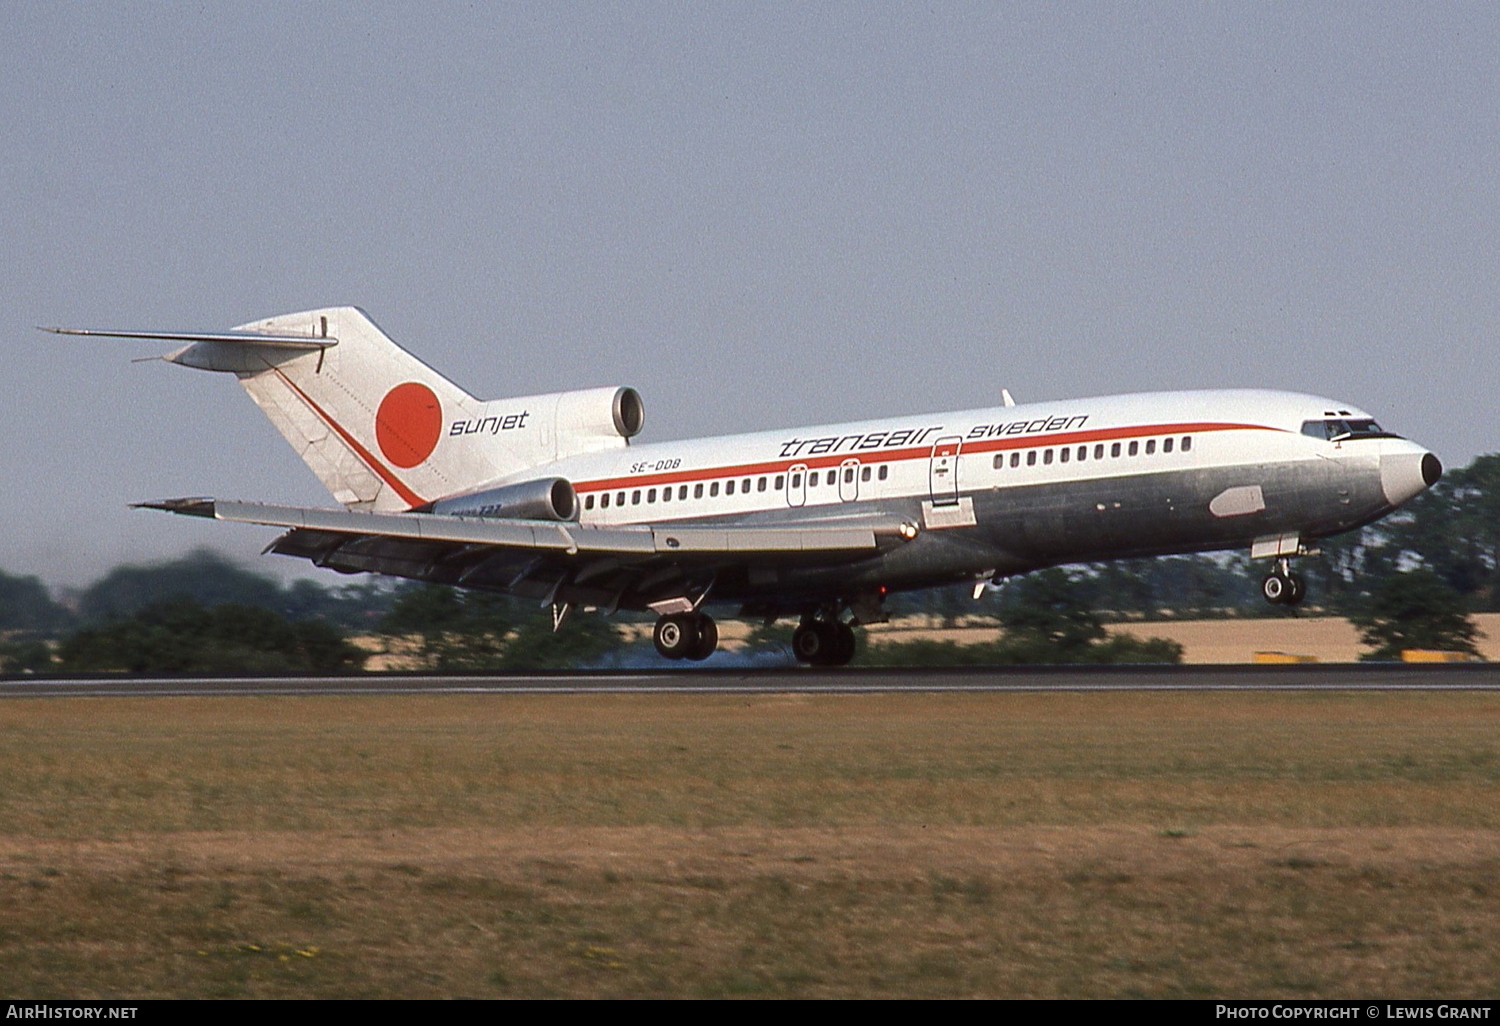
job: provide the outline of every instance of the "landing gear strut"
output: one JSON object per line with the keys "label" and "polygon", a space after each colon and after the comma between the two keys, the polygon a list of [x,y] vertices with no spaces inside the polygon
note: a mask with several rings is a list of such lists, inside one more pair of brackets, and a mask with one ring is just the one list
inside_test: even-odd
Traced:
{"label": "landing gear strut", "polygon": [[658,653],[665,658],[673,660],[687,659],[698,661],[706,660],[716,649],[718,637],[715,621],[705,614],[693,613],[678,613],[662,617],[658,620],[653,633],[653,642]]}
{"label": "landing gear strut", "polygon": [[1289,560],[1284,557],[1277,560],[1276,569],[1264,578],[1261,585],[1263,597],[1270,603],[1292,606],[1300,604],[1304,598],[1306,589],[1304,579],[1290,570]]}
{"label": "landing gear strut", "polygon": [[793,633],[792,646],[794,655],[800,661],[816,666],[845,666],[854,656],[856,644],[854,632],[849,624],[826,618],[808,618]]}

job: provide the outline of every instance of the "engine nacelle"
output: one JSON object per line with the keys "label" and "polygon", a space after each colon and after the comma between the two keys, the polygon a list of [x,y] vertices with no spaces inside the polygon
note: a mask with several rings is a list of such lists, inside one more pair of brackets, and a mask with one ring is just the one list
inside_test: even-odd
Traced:
{"label": "engine nacelle", "polygon": [[578,503],[575,489],[567,479],[555,477],[500,486],[439,500],[430,505],[430,511],[436,514],[561,521],[575,520],[578,515]]}
{"label": "engine nacelle", "polygon": [[644,407],[640,394],[630,387],[607,387],[558,393],[556,412],[556,426],[560,436],[613,437],[628,439],[639,433],[644,423]]}

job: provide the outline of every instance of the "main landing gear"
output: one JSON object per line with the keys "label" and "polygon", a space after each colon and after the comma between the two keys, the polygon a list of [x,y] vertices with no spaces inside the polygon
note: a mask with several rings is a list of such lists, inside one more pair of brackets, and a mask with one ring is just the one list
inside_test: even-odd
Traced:
{"label": "main landing gear", "polygon": [[830,618],[808,618],[794,632],[792,642],[793,653],[798,660],[816,666],[844,666],[854,657],[856,643],[854,631],[850,625]]}
{"label": "main landing gear", "polygon": [[698,613],[677,613],[661,617],[655,626],[653,640],[656,649],[662,657],[673,660],[688,659],[698,662],[707,659],[716,649],[718,637],[715,621],[707,615]]}
{"label": "main landing gear", "polygon": [[1289,560],[1284,557],[1277,560],[1276,568],[1263,579],[1261,586],[1263,596],[1270,604],[1297,606],[1303,601],[1306,589],[1304,579],[1290,570]]}

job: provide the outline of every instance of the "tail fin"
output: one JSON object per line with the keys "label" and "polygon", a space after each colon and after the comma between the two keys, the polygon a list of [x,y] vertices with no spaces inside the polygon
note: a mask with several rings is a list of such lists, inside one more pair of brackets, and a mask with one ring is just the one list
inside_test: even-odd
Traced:
{"label": "tail fin", "polygon": [[47,328],[56,333],[182,341],[188,344],[162,358],[189,367],[235,374],[247,392],[338,501],[351,509],[382,511],[405,510],[506,480],[565,456],[625,446],[643,424],[643,406],[633,388],[601,388],[480,402],[397,345],[358,307],[333,307],[277,316],[219,332],[146,332]]}
{"label": "tail fin", "polygon": [[[440,446],[447,421],[472,415],[481,403],[397,345],[362,311],[354,307],[335,307],[283,315],[239,326],[228,339],[206,338],[165,357],[184,366],[235,373],[248,393],[338,501],[351,509],[406,510],[495,477],[497,468],[474,449]],[[316,349],[262,345],[251,340],[261,335],[279,339],[306,338],[322,344]]]}

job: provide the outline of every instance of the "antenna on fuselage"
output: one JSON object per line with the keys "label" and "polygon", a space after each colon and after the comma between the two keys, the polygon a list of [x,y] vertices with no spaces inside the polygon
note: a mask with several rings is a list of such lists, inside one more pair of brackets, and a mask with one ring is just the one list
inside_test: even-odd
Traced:
{"label": "antenna on fuselage", "polygon": [[1002,387],[1001,393],[1003,404],[1007,408],[1016,406],[1016,404],[1008,389]]}

